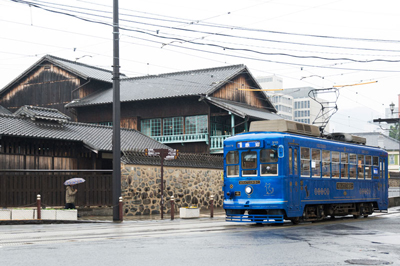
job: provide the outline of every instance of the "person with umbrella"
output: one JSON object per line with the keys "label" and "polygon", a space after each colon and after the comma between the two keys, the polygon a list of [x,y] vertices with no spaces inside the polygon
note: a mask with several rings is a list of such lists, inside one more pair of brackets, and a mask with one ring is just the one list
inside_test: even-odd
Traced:
{"label": "person with umbrella", "polygon": [[75,209],[75,201],[77,190],[78,189],[74,189],[74,185],[67,185],[66,190],[66,202],[65,209]]}
{"label": "person with umbrella", "polygon": [[73,186],[79,183],[82,183],[86,181],[82,178],[73,178],[64,182],[64,185],[66,185],[66,202],[65,209],[75,209],[75,201],[77,190]]}

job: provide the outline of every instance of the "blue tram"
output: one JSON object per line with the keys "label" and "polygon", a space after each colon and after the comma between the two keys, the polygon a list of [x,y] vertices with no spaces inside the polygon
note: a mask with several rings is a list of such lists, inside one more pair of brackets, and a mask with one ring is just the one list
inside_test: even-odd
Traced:
{"label": "blue tram", "polygon": [[[381,149],[347,142],[298,134],[293,128],[308,127],[312,126],[291,121],[279,120],[280,126],[274,121],[259,121],[262,128],[251,125],[250,132],[240,134],[224,140],[224,206],[227,221],[263,223],[282,223],[286,220],[290,220],[295,224],[301,221],[314,221],[329,217],[352,215],[356,218],[362,216],[367,217],[376,210],[387,210],[388,204],[388,173],[387,152]],[[281,128],[284,123],[286,132],[278,132],[270,129]],[[268,127],[268,122],[273,125]]]}

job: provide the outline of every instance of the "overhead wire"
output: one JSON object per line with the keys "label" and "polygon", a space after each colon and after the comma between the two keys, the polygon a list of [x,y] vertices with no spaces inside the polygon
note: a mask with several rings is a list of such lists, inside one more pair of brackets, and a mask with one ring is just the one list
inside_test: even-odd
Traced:
{"label": "overhead wire", "polygon": [[[206,34],[214,36],[226,37],[237,38],[248,40],[271,42],[283,43],[290,44],[311,46],[315,46],[327,48],[348,49],[364,50],[386,52],[400,52],[400,50],[394,49],[383,49],[355,47],[347,47],[328,45],[323,45],[311,43],[305,43],[291,42],[279,40],[275,40],[262,38],[258,38],[242,36],[238,36],[227,34],[195,30],[185,29],[176,27],[168,26],[157,24],[153,24],[123,19],[120,19],[120,21],[132,23],[137,23],[149,26],[157,27],[190,32]],[[105,25],[112,26],[112,24],[100,21],[96,21],[81,17],[68,13],[60,11],[49,9],[43,6],[36,4],[32,1],[16,0],[8,0],[14,2],[32,5],[32,6],[43,9],[50,12],[53,12],[70,16],[90,22],[97,23]],[[65,11],[71,11],[75,12],[79,14],[84,14],[97,17],[111,19],[111,17],[107,17],[93,14],[85,12],[69,10],[68,9]],[[380,41],[377,39],[366,39],[358,38],[359,40],[366,41]],[[285,34],[292,35],[290,34],[300,35],[296,33],[278,32],[277,31],[273,33]],[[109,13],[111,13],[107,11],[91,10],[95,11]],[[130,30],[125,27],[120,27],[120,29],[125,30]],[[329,36],[333,38],[345,39],[345,37],[341,38],[339,37]],[[183,41],[190,42],[189,40],[179,39],[179,41]],[[400,40],[391,40],[391,41],[396,43],[400,41]],[[256,29],[254,30],[261,32],[266,30],[260,30]],[[384,42],[389,42],[390,40],[381,40]],[[245,29],[250,30],[250,27]],[[35,1],[38,2],[44,2],[42,1]]]}
{"label": "overhead wire", "polygon": [[[365,69],[359,69],[359,71],[365,71]],[[339,68],[335,68],[333,69],[337,69]],[[305,64],[300,64],[303,65]],[[386,71],[385,70],[385,72],[386,72]]]}

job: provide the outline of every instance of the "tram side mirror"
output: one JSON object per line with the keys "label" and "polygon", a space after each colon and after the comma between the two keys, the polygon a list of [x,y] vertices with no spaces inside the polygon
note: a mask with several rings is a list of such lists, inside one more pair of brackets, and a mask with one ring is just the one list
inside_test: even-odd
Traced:
{"label": "tram side mirror", "polygon": [[279,158],[283,158],[284,156],[284,146],[283,145],[279,145],[278,148],[278,156]]}

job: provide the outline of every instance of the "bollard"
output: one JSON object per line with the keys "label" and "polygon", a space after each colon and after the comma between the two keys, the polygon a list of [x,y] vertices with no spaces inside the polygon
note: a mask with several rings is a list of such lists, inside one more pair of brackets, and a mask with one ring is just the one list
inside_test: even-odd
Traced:
{"label": "bollard", "polygon": [[174,196],[171,196],[170,202],[171,206],[171,220],[174,220]]}
{"label": "bollard", "polygon": [[210,197],[210,218],[213,218],[214,206],[214,197],[212,194]]}
{"label": "bollard", "polygon": [[41,196],[39,193],[37,196],[37,219],[40,220],[41,220]]}
{"label": "bollard", "polygon": [[120,197],[119,198],[119,219],[122,223],[123,219],[123,200],[122,196]]}

